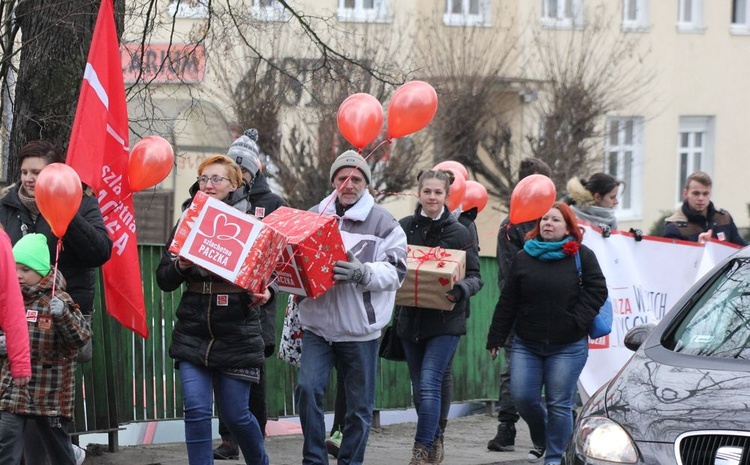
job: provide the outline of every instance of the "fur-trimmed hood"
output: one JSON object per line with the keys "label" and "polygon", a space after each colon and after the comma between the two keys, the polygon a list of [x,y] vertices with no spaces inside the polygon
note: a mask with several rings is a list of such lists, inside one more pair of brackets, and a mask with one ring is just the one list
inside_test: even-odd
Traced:
{"label": "fur-trimmed hood", "polygon": [[592,193],[588,190],[586,188],[578,177],[574,177],[569,180],[567,184],[567,194],[572,204],[584,209],[591,207],[594,203],[594,199]]}

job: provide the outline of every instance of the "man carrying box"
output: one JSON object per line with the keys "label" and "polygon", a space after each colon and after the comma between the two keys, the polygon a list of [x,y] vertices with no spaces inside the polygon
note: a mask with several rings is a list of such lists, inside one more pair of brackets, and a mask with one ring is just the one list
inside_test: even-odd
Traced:
{"label": "man carrying box", "polygon": [[307,298],[299,303],[300,321],[304,331],[304,344],[295,398],[298,405],[304,438],[303,464],[328,464],[325,442],[326,429],[322,402],[332,369],[336,366],[344,380],[347,407],[343,437],[338,456],[338,464],[362,464],[371,424],[375,397],[377,356],[381,329],[390,322],[396,292],[404,278],[406,270],[406,237],[395,218],[375,202],[367,187],[371,180],[370,170],[364,159],[354,151],[346,151],[336,159],[330,169],[330,177],[335,191],[310,211],[338,217],[340,232],[349,257],[348,261],[337,261],[332,271],[337,284],[318,298]]}

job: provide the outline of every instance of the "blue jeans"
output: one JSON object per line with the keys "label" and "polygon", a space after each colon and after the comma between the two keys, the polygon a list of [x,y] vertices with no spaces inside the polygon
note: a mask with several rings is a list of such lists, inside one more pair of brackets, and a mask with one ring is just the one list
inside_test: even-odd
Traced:
{"label": "blue jeans", "polygon": [[325,445],[326,430],[324,416],[324,397],[332,369],[336,366],[340,371],[338,376],[343,376],[346,399],[345,427],[338,457],[338,464],[353,465],[363,464],[375,403],[375,395],[377,368],[378,339],[361,342],[329,342],[310,331],[304,331],[304,344],[295,396],[304,438],[302,464],[307,465],[328,465],[328,457]]}
{"label": "blue jeans", "polygon": [[[512,346],[511,361],[511,394],[521,416],[529,426],[532,442],[539,446],[546,446],[545,463],[560,463],[563,449],[572,435],[573,425],[573,408],[577,381],[588,357],[588,338],[584,338],[574,343],[555,345],[523,340],[516,336]],[[542,399],[542,388],[545,393],[544,403]]]}
{"label": "blue jeans", "polygon": [[461,336],[451,335],[444,335],[431,338],[415,343],[402,339],[402,343],[411,377],[413,400],[418,415],[417,428],[415,436],[415,442],[423,445],[430,449],[439,430],[438,423],[440,419],[442,382],[444,373],[453,356]]}
{"label": "blue jeans", "polygon": [[30,416],[15,414],[4,410],[0,416],[0,465],[15,465],[19,463],[23,454],[24,438],[24,429],[27,424],[34,422],[37,426],[38,436],[41,441],[42,448],[52,465],[75,465],[75,459],[70,437],[66,431],[71,421],[62,417]]}
{"label": "blue jeans", "polygon": [[213,458],[212,435],[213,393],[219,401],[218,405],[221,417],[229,429],[242,452],[246,465],[268,465],[269,459],[265,451],[263,436],[256,418],[250,413],[248,403],[251,386],[250,382],[229,377],[217,370],[198,366],[182,360],[179,365],[184,403],[185,436],[188,455],[190,465],[209,465],[214,463]]}

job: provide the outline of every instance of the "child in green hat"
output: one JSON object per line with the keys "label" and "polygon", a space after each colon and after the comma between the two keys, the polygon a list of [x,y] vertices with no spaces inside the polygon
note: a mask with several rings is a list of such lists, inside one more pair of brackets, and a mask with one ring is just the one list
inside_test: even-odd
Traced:
{"label": "child in green hat", "polygon": [[[83,346],[91,336],[91,331],[78,307],[64,290],[65,281],[61,274],[51,270],[49,250],[45,236],[41,234],[28,234],[19,240],[13,248],[17,274],[23,296],[31,345],[32,377],[25,389],[13,385],[8,362],[3,363],[0,377],[0,457],[12,457],[12,463],[19,463],[23,452],[23,433],[26,421],[35,421],[52,465],[75,464],[75,458],[67,428],[72,424],[74,408],[76,356],[79,347]],[[53,278],[56,280],[53,295]]]}

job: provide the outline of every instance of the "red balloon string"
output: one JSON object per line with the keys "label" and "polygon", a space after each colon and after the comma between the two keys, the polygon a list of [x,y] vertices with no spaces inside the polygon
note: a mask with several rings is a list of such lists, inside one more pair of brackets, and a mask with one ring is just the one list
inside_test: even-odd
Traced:
{"label": "red balloon string", "polygon": [[122,208],[123,203],[133,195],[132,191],[119,200],[117,204],[106,212],[102,212],[102,217],[105,218],[111,213],[118,210],[121,206]]}
{"label": "red balloon string", "polygon": [[62,246],[62,238],[58,238],[56,246],[56,254],[53,271],[52,285],[51,296],[54,297],[56,288],[56,278],[58,270],[58,265],[60,253]]}
{"label": "red balloon string", "polygon": [[[335,194],[331,196],[331,197],[324,207],[319,213],[319,216],[322,216],[323,214],[334,200],[349,180],[354,172],[353,169],[338,189],[336,189]],[[369,157],[373,155],[375,151],[388,142],[388,138],[377,145],[367,156],[363,158],[363,161],[358,164],[354,169],[359,169],[362,165],[366,163]]]}

